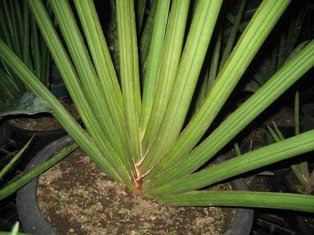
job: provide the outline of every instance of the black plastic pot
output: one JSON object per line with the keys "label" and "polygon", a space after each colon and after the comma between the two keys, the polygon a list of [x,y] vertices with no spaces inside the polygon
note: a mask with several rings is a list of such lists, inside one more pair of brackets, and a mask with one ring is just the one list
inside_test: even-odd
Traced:
{"label": "black plastic pot", "polygon": [[[310,224],[307,222],[310,218],[308,217],[302,216],[298,216],[296,217],[297,221],[297,225],[300,232],[304,235],[313,235],[314,233],[314,224],[312,223],[310,227]],[[311,218],[311,220],[312,219],[313,222],[313,214]]]}
{"label": "black plastic pot", "polygon": [[16,143],[18,149],[21,149],[27,142],[32,136],[34,138],[33,139],[30,145],[26,151],[25,150],[24,155],[22,163],[23,166],[26,166],[35,155],[48,144],[66,135],[66,133],[64,129],[60,128],[55,130],[41,131],[35,131],[18,127],[11,124],[10,123],[10,128],[12,132],[12,135]]}
{"label": "black plastic pot", "polygon": [[[17,200],[16,198],[18,212],[20,221],[25,232],[27,232],[36,235],[49,234],[55,234],[55,233],[40,211],[37,199],[37,195],[38,179],[35,179],[28,184],[17,192]],[[233,223],[225,235],[248,235],[251,230],[253,219],[253,209],[241,209],[236,209],[236,214]],[[44,162],[52,156],[52,155],[71,143],[71,138],[67,136],[55,141],[50,144],[37,154],[29,164],[26,169],[26,171],[29,171],[38,165]],[[233,188],[237,190],[248,190],[243,180],[234,180],[232,183]]]}
{"label": "black plastic pot", "polygon": [[0,147],[5,144],[8,140],[10,135],[11,135],[11,128],[10,130],[9,126],[6,121],[1,121],[0,124]]}
{"label": "black plastic pot", "polygon": [[[17,193],[16,203],[18,212],[19,220],[22,224],[23,231],[33,234],[37,235],[36,234],[40,235],[45,234],[49,235],[54,233],[51,227],[42,214],[38,204],[37,197],[38,177],[30,182],[24,187],[20,189]],[[36,155],[27,166],[25,170],[27,172],[46,161],[52,156],[63,148],[69,145],[73,141],[68,135],[51,143],[39,152]]]}

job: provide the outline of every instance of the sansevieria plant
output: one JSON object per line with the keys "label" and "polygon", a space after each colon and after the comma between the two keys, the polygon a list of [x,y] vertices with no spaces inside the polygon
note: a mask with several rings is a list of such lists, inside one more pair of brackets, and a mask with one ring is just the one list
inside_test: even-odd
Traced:
{"label": "sansevieria plant", "polygon": [[[115,71],[105,38],[92,0],[74,0],[72,5],[66,0],[51,0],[50,3],[61,33],[59,36],[42,2],[38,0],[29,0],[28,4],[79,113],[86,129],[82,128],[48,90],[8,47],[2,40],[0,44],[1,59],[10,67],[29,88],[48,102],[55,117],[74,140],[106,174],[116,181],[123,182],[130,190],[155,199],[160,202],[176,206],[215,206],[260,207],[296,210],[314,212],[314,197],[310,195],[264,192],[222,191],[207,191],[202,188],[259,168],[314,150],[314,129],[296,136],[242,155],[209,168],[201,168],[242,130],[314,65],[314,41],[309,41],[304,48],[291,58],[256,92],[212,131],[208,133],[209,128],[276,23],[289,4],[290,0],[263,0],[246,27],[206,93],[201,103],[190,118],[191,99],[199,92],[196,86],[205,57],[209,46],[223,1],[219,0],[164,0],[154,1],[155,6],[148,17],[144,17],[151,25],[144,28],[141,41],[149,44],[146,49],[139,39],[140,26],[146,24],[135,20],[144,18],[136,16],[135,9],[140,9],[142,5],[135,5],[133,0],[115,0],[119,53],[119,75]],[[0,191],[0,198],[4,198],[31,178],[37,175],[62,158],[76,146],[72,145],[37,169]],[[142,4],[146,1],[134,1],[138,4]]]}
{"label": "sansevieria plant", "polygon": [[[0,37],[6,44],[23,62],[30,70],[34,72],[37,78],[47,87],[49,86],[49,82],[51,58],[47,47],[39,31],[35,21],[31,14],[28,6],[27,5],[27,1],[9,0],[0,1]],[[29,90],[11,69],[3,63],[0,63],[0,111],[1,111],[7,108],[13,109],[9,106],[17,105],[17,100],[21,98],[24,94],[28,92]]]}

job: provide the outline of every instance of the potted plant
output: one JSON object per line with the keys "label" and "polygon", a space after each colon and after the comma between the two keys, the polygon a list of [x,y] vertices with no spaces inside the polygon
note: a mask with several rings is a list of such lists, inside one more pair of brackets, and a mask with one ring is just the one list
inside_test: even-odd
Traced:
{"label": "potted plant", "polygon": [[[314,65],[314,40],[310,42],[279,69],[265,84],[209,134],[204,136],[210,126],[268,35],[290,2],[286,0],[275,1],[267,0],[262,1],[213,83],[202,103],[185,126],[184,125],[195,88],[221,6],[223,1],[213,1],[201,0],[193,4],[187,1],[158,1],[153,17],[150,45],[144,68],[139,68],[138,44],[133,0],[116,0],[116,7],[119,47],[120,74],[116,75],[106,42],[92,1],[74,1],[74,6],[78,17],[77,21],[68,1],[54,0],[50,2],[67,47],[63,45],[45,8],[41,1],[29,0],[29,5],[55,62],[86,128],[80,126],[49,91],[4,43],[0,42],[0,56],[29,88],[48,102],[56,118],[78,145],[109,177],[126,185],[130,190],[164,203],[176,206],[222,206],[276,208],[310,212],[314,211],[314,198],[310,195],[270,192],[224,191],[205,191],[201,189],[258,168],[314,150],[314,131],[309,131],[296,136],[242,155],[209,168],[201,167],[210,160],[248,124]],[[23,180],[0,191],[0,198],[4,197],[26,182]],[[54,157],[35,172],[27,176],[31,178],[56,162]],[[189,9],[193,6],[190,25],[187,20]],[[143,82],[141,90],[140,76]],[[59,154],[58,159],[64,157]]]}
{"label": "potted plant", "polygon": [[[0,118],[3,118],[2,122],[7,122],[17,143],[17,147],[22,147],[30,137],[35,136],[31,146],[27,150],[29,158],[37,153],[44,146],[43,143],[47,143],[64,135],[64,131],[51,116],[51,111],[47,105],[25,85],[9,67],[2,62],[0,68],[0,112]],[[48,88],[50,84],[51,57],[49,51],[39,30],[34,18],[30,13],[27,1],[11,1],[5,0],[0,2],[1,26],[1,38],[10,48],[36,76],[38,80]]]}

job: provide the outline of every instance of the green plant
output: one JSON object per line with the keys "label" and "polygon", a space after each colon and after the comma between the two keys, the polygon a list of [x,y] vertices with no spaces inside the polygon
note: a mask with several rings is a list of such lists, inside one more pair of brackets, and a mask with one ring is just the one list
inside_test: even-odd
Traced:
{"label": "green plant", "polygon": [[12,168],[14,164],[22,155],[26,149],[27,149],[30,144],[32,140],[32,138],[25,144],[26,145],[22,147],[11,159],[1,170],[0,168],[0,181],[4,176],[4,175],[8,173],[8,171]]}
{"label": "green plant", "polygon": [[[50,2],[66,45],[66,50],[40,0],[28,0],[29,6],[86,128],[82,128],[38,79],[1,40],[0,45],[1,58],[19,77],[31,89],[48,102],[56,118],[74,140],[96,163],[112,179],[125,183],[129,188],[164,203],[187,206],[215,206],[262,207],[297,210],[314,212],[314,197],[309,195],[264,192],[220,191],[203,191],[202,188],[255,169],[314,150],[314,131],[310,131],[242,155],[210,168],[200,168],[278,97],[314,65],[314,40],[311,41],[285,64],[256,92],[208,135],[205,134],[268,35],[290,2],[289,0],[264,0],[254,14],[213,83],[207,95],[186,126],[184,125],[198,78],[219,12],[223,1],[213,1],[203,0],[195,1],[191,21],[187,21],[190,4],[189,0],[157,1],[156,11],[151,11],[153,19],[150,43],[145,62],[145,69],[139,67],[138,44],[134,8],[134,2],[130,0],[116,0],[116,11],[118,31],[120,74],[116,74],[94,5],[92,0],[75,0],[74,5],[79,21],[75,17],[69,2],[64,0],[51,0]],[[0,198],[4,197],[23,183],[0,190]]]}
{"label": "green plant", "polygon": [[[307,194],[311,194],[314,189],[314,168],[311,173],[311,170],[307,161],[302,161],[302,162],[294,164],[290,166],[297,179],[304,189],[303,193]],[[299,92],[298,90],[295,94],[294,107],[294,119],[295,131],[295,135],[299,135],[300,133],[300,120],[299,116],[300,108],[300,103]],[[281,141],[285,139],[284,135],[282,133],[275,123],[273,123],[274,127],[274,128],[267,126],[270,133],[274,141],[277,142]]]}
{"label": "green plant", "polygon": [[[35,73],[37,78],[48,88],[49,83],[49,76],[51,59],[49,51],[39,31],[35,21],[30,12],[26,0],[21,1],[17,0],[2,0],[0,3],[0,37],[8,46],[23,62],[29,69]],[[0,64],[0,110],[5,109],[12,105],[24,94],[29,90],[10,68],[3,63]]]}
{"label": "green plant", "polygon": [[258,64],[257,69],[253,70],[253,74],[250,75],[251,77],[244,88],[244,90],[250,92],[254,92],[258,90],[282,65],[301,48],[302,48],[303,44],[297,45],[298,41],[300,37],[301,31],[304,26],[304,20],[309,13],[303,8],[299,6],[292,5],[289,9],[290,13],[292,11],[297,13],[293,14],[294,15],[288,14],[285,15],[285,21],[282,21],[281,27],[277,30],[277,34],[273,36],[275,42],[269,43],[268,48],[268,52],[262,59]]}

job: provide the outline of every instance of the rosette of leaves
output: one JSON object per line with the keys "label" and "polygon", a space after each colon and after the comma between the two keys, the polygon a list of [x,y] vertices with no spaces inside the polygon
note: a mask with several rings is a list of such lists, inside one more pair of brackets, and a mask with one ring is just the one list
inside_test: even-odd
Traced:
{"label": "rosette of leaves", "polygon": [[[28,0],[29,6],[86,128],[80,126],[49,91],[10,49],[2,40],[0,44],[1,57],[6,63],[29,88],[48,102],[56,118],[74,140],[108,176],[145,196],[154,198],[159,202],[177,206],[215,206],[260,207],[296,210],[314,212],[314,197],[309,195],[267,192],[219,191],[207,191],[203,188],[256,169],[314,150],[314,131],[309,131],[242,155],[209,168],[201,167],[209,161],[242,130],[314,65],[314,41],[310,41],[286,63],[257,91],[213,130],[207,132],[261,46],[289,4],[290,0],[263,0],[249,22],[227,58],[202,102],[186,125],[185,122],[193,95],[200,91],[195,88],[207,52],[213,50],[209,45],[221,8],[225,1],[219,0],[166,0],[154,1],[157,8],[144,18],[143,25],[151,18],[151,33],[145,34],[149,39],[149,47],[146,51],[141,48],[137,27],[135,10],[142,1],[122,0],[115,0],[119,53],[119,74],[116,74],[94,4],[92,0],[73,0],[73,7],[67,0],[50,0],[51,6],[61,31],[59,36],[43,3],[37,0]],[[0,191],[0,198],[5,197],[15,187],[11,186]],[[148,54],[144,57],[138,51],[143,51]]]}

